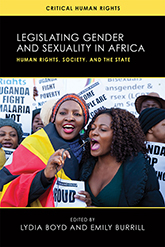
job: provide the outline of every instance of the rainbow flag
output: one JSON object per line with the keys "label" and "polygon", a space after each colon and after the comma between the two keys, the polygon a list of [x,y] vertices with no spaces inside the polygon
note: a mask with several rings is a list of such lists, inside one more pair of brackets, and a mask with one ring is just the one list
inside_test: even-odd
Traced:
{"label": "rainbow flag", "polygon": [[[68,143],[61,138],[56,131],[53,123],[51,123],[42,129],[36,132],[32,135],[25,138],[23,142],[19,146],[13,153],[13,154],[6,163],[2,170],[0,170],[0,207],[24,207],[28,206],[29,195],[30,191],[33,193],[31,190],[31,185],[37,173],[44,169],[50,157],[57,149],[61,148],[65,149],[69,147]],[[70,150],[71,159],[66,159],[64,168],[60,170],[57,174],[60,178],[69,180],[78,178],[79,166],[76,158]],[[57,178],[55,177],[53,182],[48,189],[31,204],[30,206],[38,207],[54,207],[53,188],[55,182]]]}
{"label": "rainbow flag", "polygon": [[35,79],[33,79],[33,84],[35,87]]}
{"label": "rainbow flag", "polygon": [[92,78],[88,78],[86,83],[85,86],[87,86],[94,82],[96,80]]}

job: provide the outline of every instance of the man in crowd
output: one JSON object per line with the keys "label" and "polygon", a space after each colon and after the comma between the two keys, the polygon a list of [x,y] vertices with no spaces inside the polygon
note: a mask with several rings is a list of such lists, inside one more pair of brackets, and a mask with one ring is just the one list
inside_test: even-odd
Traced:
{"label": "man in crowd", "polygon": [[155,108],[147,108],[140,113],[139,117],[139,121],[144,133],[145,133],[148,142],[149,141],[156,142],[165,143],[165,109]]}
{"label": "man in crowd", "polygon": [[154,166],[158,179],[160,185],[160,189],[165,201],[165,109],[157,108],[147,108],[142,111],[139,116],[139,120],[141,127],[143,131],[146,136],[147,142],[148,152],[150,165]]}
{"label": "man in crowd", "polygon": [[142,111],[143,110],[147,108],[160,108],[165,109],[165,100],[161,98],[160,98],[159,94],[158,94],[154,92],[153,92],[146,95],[142,95],[138,97],[137,98],[135,101],[135,105],[136,111],[140,114]]}

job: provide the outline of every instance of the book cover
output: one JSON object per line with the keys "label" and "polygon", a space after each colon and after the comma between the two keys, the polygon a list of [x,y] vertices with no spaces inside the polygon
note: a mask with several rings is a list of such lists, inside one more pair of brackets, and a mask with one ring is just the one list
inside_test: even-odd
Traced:
{"label": "book cover", "polygon": [[[95,107],[107,106],[110,102],[111,106],[125,108],[138,116],[135,110],[134,101],[139,95],[146,94],[156,91],[161,97],[165,98],[164,92],[165,84],[165,4],[164,0],[135,0],[101,1],[85,0],[81,1],[27,0],[0,0],[0,93],[4,93],[4,88],[13,86],[15,82],[19,83],[19,79],[30,81],[32,86],[38,85],[40,99],[35,100],[34,108],[40,107],[46,101],[52,97],[57,97],[74,90],[82,95],[89,105],[91,117],[94,115]],[[164,230],[165,226],[165,213],[164,208],[107,208],[64,209],[44,208],[0,208],[0,243],[1,247],[16,246],[155,246],[159,247],[165,246]],[[1,94],[1,112],[5,107],[7,98],[2,98]],[[58,89],[53,90],[53,85],[56,79],[58,84]],[[95,92],[95,97],[92,98],[91,92]],[[47,88],[42,87],[44,81]],[[52,91],[46,91],[50,86]],[[86,89],[89,94],[84,92],[84,87]],[[7,102],[12,106],[13,102]]]}

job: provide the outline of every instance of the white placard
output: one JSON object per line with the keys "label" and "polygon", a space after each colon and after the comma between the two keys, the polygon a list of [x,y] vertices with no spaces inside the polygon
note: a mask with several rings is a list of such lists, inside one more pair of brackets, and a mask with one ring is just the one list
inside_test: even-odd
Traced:
{"label": "white placard", "polygon": [[62,179],[58,177],[55,184],[53,188],[53,192],[54,200],[55,207],[86,207],[86,203],[78,199],[74,198],[74,195],[78,194],[79,191],[83,191],[85,190],[85,186],[83,181],[69,180]]}
{"label": "white placard", "polygon": [[35,97],[36,101],[34,102],[33,103],[34,108],[42,108],[43,104],[49,100],[52,99],[58,99],[62,97],[66,92],[65,87],[66,89],[66,81],[65,79],[49,78],[35,78],[37,79],[33,79],[34,86],[36,86],[38,92],[38,96]]}
{"label": "white placard", "polygon": [[165,89],[164,91],[165,85],[165,78],[113,78],[101,78],[101,82],[103,83],[103,87],[111,102],[111,107],[120,108],[125,109],[129,111],[133,114],[138,117],[139,114],[137,112],[135,108],[135,102],[136,98],[142,95],[146,95],[152,92],[153,92],[159,93],[160,97],[165,98]]}
{"label": "white placard", "polygon": [[21,78],[0,78],[0,118],[13,118],[16,123],[20,124],[24,133],[24,136],[31,134],[31,129],[32,109],[33,95],[33,79]]}
{"label": "white placard", "polygon": [[86,101],[89,111],[90,115],[90,119],[94,116],[98,109],[103,109],[112,107],[112,103],[104,87],[104,86],[99,79],[97,81],[88,86],[87,86],[80,92],[77,94],[80,96]]}
{"label": "white placard", "polygon": [[149,158],[149,162],[154,168],[156,172],[160,186],[160,190],[165,200],[165,145],[164,143],[152,142],[147,142],[147,146],[149,149],[149,154],[148,152]]}

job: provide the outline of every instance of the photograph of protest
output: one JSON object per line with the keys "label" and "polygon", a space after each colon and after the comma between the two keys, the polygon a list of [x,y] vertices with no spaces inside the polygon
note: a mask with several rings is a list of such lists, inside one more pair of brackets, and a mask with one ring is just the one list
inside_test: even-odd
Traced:
{"label": "photograph of protest", "polygon": [[0,186],[1,194],[0,207],[164,207],[165,189],[165,168],[164,164],[165,148],[165,93],[164,89],[165,83],[165,78],[61,78],[0,78],[0,156]]}

